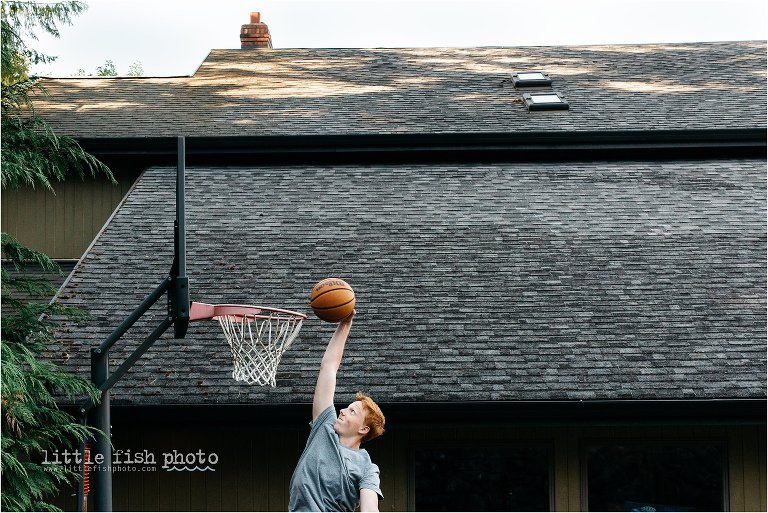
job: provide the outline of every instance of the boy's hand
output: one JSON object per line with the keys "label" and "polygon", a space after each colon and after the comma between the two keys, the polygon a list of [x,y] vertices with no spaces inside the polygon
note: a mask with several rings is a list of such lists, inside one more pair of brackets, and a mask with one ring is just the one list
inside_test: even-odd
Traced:
{"label": "boy's hand", "polygon": [[340,321],[339,324],[351,324],[353,319],[356,314],[356,310],[353,310],[353,313],[348,316]]}

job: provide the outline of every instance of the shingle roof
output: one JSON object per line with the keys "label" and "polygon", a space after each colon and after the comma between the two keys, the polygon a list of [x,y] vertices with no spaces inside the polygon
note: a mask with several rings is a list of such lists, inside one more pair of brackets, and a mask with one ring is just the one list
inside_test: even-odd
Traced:
{"label": "shingle roof", "polygon": [[[513,48],[337,49],[213,50],[193,76],[177,78],[45,79],[42,83],[51,96],[36,100],[36,107],[60,132],[80,137],[227,136],[465,132],[498,132],[737,128],[766,126],[766,43],[748,42]],[[569,112],[528,113],[511,82],[512,72],[539,70],[550,73],[555,91],[561,92],[570,104]]]}
{"label": "shingle roof", "polygon": [[[38,264],[28,264],[24,271],[18,271],[10,260],[3,260],[1,264],[3,269],[8,272],[11,278],[21,277],[45,280],[46,282],[50,284],[54,291],[60,287],[71,272],[76,264],[72,261],[57,261],[62,273],[54,272],[45,272]],[[18,291],[10,287],[6,291],[14,298],[24,302],[29,301],[47,303],[51,299],[53,294],[47,296],[43,295],[42,297],[32,294],[27,291]],[[0,315],[4,316],[13,312],[14,308],[7,303],[3,303]],[[4,284],[4,288],[9,285]]]}
{"label": "shingle roof", "polygon": [[[561,163],[235,168],[192,168],[187,171],[187,249],[193,301],[263,304],[306,311],[309,288],[322,277],[339,276],[351,282],[359,297],[359,310],[339,377],[338,397],[366,388],[380,401],[729,398],[766,396],[766,164],[763,160]],[[85,326],[65,326],[64,364],[88,375],[87,348],[98,344],[166,276],[171,263],[175,168],[151,168],[139,181],[73,274],[61,296],[66,303],[87,306],[96,318]],[[185,340],[159,340],[114,389],[113,401],[124,403],[261,403],[310,402],[320,358],[334,327],[311,317],[281,363],[277,388],[248,387],[232,381],[229,350],[214,323],[193,323]],[[132,337],[115,347],[115,367],[164,314],[163,304],[142,319]]]}

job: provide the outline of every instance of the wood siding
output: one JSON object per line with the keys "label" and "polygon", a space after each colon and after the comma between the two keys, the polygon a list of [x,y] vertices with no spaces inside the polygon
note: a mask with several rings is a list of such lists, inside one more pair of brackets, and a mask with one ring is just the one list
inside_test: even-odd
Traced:
{"label": "wood siding", "polygon": [[[117,449],[148,450],[156,456],[156,470],[145,472],[117,472],[114,476],[114,507],[116,511],[286,511],[288,503],[288,484],[309,430],[269,430],[253,425],[214,429],[191,426],[154,429],[150,426],[133,427],[114,426],[114,442]],[[552,446],[552,507],[554,511],[580,511],[585,506],[582,450],[586,443],[597,440],[607,442],[665,440],[722,442],[727,449],[726,509],[733,511],[766,511],[766,426],[669,425],[657,426],[530,426],[500,425],[491,427],[430,429],[426,427],[400,428],[392,427],[385,436],[371,443],[367,449],[381,470],[381,486],[385,499],[380,504],[381,511],[413,511],[415,502],[413,475],[413,449],[424,444],[465,444],[543,443]],[[216,453],[219,459],[214,471],[194,471],[172,472],[162,468],[164,454],[175,450],[184,454],[202,451],[207,454]],[[70,511],[75,509],[75,498],[70,491],[59,505]]]}
{"label": "wood siding", "polygon": [[89,178],[84,181],[74,178],[65,182],[54,184],[55,193],[39,187],[35,188],[25,187],[18,190],[4,190],[2,196],[2,231],[10,234],[29,247],[43,252],[54,259],[79,259],[88,247],[140,174],[135,170],[123,171],[114,171],[118,184],[113,184],[104,177]]}

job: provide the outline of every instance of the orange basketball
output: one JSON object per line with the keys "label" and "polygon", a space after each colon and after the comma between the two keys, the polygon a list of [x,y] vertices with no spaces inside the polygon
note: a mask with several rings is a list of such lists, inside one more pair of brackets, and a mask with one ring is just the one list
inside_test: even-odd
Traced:
{"label": "orange basketball", "polygon": [[354,292],[348,283],[338,278],[327,278],[317,283],[313,288],[309,297],[311,306],[315,314],[322,320],[328,322],[338,322],[352,314],[355,308],[356,301]]}

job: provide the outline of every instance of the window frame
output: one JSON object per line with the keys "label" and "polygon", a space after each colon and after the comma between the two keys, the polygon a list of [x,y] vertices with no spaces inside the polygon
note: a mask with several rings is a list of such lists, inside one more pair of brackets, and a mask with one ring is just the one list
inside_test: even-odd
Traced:
{"label": "window frame", "polygon": [[433,449],[431,450],[450,449],[495,448],[499,449],[512,448],[523,448],[533,446],[546,448],[548,456],[547,469],[549,511],[555,511],[556,488],[555,477],[555,453],[556,447],[554,439],[548,437],[544,439],[529,438],[509,440],[505,439],[479,440],[463,439],[444,440],[438,439],[420,442],[412,441],[408,444],[408,478],[407,501],[408,511],[416,511],[416,485],[415,480],[416,450]]}
{"label": "window frame", "polygon": [[606,446],[617,445],[643,447],[665,445],[682,447],[708,444],[718,446],[720,450],[720,454],[722,473],[722,511],[730,512],[730,505],[729,474],[730,470],[728,453],[729,447],[728,440],[724,438],[663,438],[659,437],[647,438],[634,437],[618,438],[599,437],[595,438],[581,438],[579,445],[580,510],[586,512],[590,511],[589,506],[588,448],[595,446]]}

